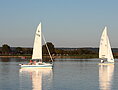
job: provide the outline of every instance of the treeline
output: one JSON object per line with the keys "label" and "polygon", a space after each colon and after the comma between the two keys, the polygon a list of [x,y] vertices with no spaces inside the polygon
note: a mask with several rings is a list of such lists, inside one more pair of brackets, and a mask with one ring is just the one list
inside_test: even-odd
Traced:
{"label": "treeline", "polygon": [[1,48],[0,46],[0,55],[31,55],[32,53],[32,48],[28,48],[18,47],[10,47],[9,45],[5,44],[4,45],[3,44]]}
{"label": "treeline", "polygon": [[[31,55],[33,51],[33,48],[19,47],[10,47],[9,45],[5,44],[4,45],[3,44],[1,48],[0,46],[0,55]],[[47,42],[47,45],[49,49],[51,54],[55,54],[55,49],[53,44],[49,42]],[[47,50],[46,45],[43,45],[42,48],[43,50],[43,54],[46,55],[48,54]]]}
{"label": "treeline", "polygon": [[[98,50],[99,52],[98,48],[55,48],[55,47],[51,42],[47,42],[47,45],[51,54],[54,58],[60,58],[58,57],[63,58],[98,58]],[[19,47],[10,47],[9,45],[5,44],[4,45],[3,44],[1,48],[0,46],[0,55],[3,56],[11,55],[14,56],[31,56],[32,54],[33,48]],[[46,44],[42,46],[43,54],[43,56],[49,56],[46,46]],[[118,48],[113,48],[112,51],[113,49],[113,54],[115,58],[118,58]]]}
{"label": "treeline", "polygon": [[[46,46],[47,45],[49,50],[51,54],[54,58],[62,57],[62,58],[64,57],[65,58],[67,57],[72,58],[70,57],[75,58],[73,57],[78,58],[98,58],[98,50],[99,52],[98,48],[55,48],[55,47],[51,42],[47,42],[46,44],[42,46],[43,54],[43,56],[49,56]],[[21,56],[31,56],[32,54],[33,48],[19,47],[10,47],[9,45],[5,44],[4,45],[3,44],[1,48],[0,46],[0,55],[2,56],[7,55],[5,56],[9,55],[13,55],[16,56],[14,55]],[[112,49],[113,51],[114,57],[117,58],[118,58],[118,48],[114,48]]]}
{"label": "treeline", "polygon": [[[65,57],[70,56],[77,56],[81,58],[84,58],[89,57],[87,58],[92,57],[90,58],[95,57],[97,58],[98,56],[98,50],[97,49],[95,50],[96,49],[86,48],[55,48],[53,44],[51,42],[47,42],[47,45],[52,56],[56,57],[63,56],[67,56]],[[26,56],[24,55],[31,56],[32,54],[33,48],[28,48],[24,47],[26,48],[22,47],[10,47],[9,45],[5,44],[0,48],[0,55],[22,55]],[[46,47],[46,44],[42,46],[43,54],[44,56],[48,56],[49,55]]]}

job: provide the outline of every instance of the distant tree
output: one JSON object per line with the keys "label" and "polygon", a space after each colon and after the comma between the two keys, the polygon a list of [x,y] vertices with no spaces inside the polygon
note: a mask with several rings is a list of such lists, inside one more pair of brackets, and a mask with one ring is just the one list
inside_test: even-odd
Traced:
{"label": "distant tree", "polygon": [[23,53],[23,49],[20,47],[16,47],[16,50],[15,50],[17,54],[22,54]]}
{"label": "distant tree", "polygon": [[23,54],[32,54],[32,48],[22,48]]}
{"label": "distant tree", "polygon": [[10,46],[7,45],[7,44],[3,44],[5,45],[2,45],[2,54],[10,54],[11,51]]}
{"label": "distant tree", "polygon": [[61,55],[59,54],[63,55],[64,51],[65,50],[59,49],[55,49],[55,54],[58,54]]}
{"label": "distant tree", "polygon": [[54,54],[55,53],[55,49],[53,44],[51,42],[47,42],[45,45],[44,44],[42,48],[43,50],[43,54],[48,54],[48,51],[46,45],[47,44],[49,50],[51,54]]}
{"label": "distant tree", "polygon": [[85,54],[95,54],[95,52],[90,50],[84,49],[83,48],[79,50],[79,53],[80,55]]}

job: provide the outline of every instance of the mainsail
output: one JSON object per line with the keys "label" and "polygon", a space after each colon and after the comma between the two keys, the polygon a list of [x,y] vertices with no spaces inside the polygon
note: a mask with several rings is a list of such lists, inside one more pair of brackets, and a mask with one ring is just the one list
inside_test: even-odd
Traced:
{"label": "mainsail", "polygon": [[109,40],[107,33],[107,27],[105,27],[105,29],[103,31],[100,42],[99,54],[99,58],[103,58],[102,59],[106,58],[108,62],[114,62],[114,60],[111,48]]}
{"label": "mainsail", "polygon": [[33,50],[32,59],[41,59],[42,61],[42,40],[41,27],[41,23],[40,23],[37,28],[34,41],[34,45]]}

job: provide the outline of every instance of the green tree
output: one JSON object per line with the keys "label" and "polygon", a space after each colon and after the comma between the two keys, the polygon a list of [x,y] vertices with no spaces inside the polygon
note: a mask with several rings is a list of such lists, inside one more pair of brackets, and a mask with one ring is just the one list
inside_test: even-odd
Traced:
{"label": "green tree", "polygon": [[94,54],[96,52],[93,51],[81,48],[79,51],[79,53],[80,55],[85,54]]}
{"label": "green tree", "polygon": [[60,49],[55,49],[55,53],[58,55],[63,55],[64,54],[64,50]]}
{"label": "green tree", "polygon": [[53,44],[51,42],[47,42],[45,45],[43,45],[42,49],[43,47],[43,54],[48,54],[48,51],[46,45],[47,44],[49,50],[51,54],[54,54],[55,53],[55,49]]}
{"label": "green tree", "polygon": [[20,47],[16,47],[16,50],[15,50],[17,54],[22,54],[23,53],[23,49]]}
{"label": "green tree", "polygon": [[23,54],[32,54],[32,48],[22,48]]}
{"label": "green tree", "polygon": [[10,46],[7,45],[7,44],[3,44],[5,45],[2,45],[2,54],[10,54],[11,51]]}

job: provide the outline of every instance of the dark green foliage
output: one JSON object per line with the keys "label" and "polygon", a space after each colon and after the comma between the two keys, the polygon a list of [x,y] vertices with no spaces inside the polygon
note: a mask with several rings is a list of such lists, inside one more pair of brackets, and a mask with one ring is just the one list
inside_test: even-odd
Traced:
{"label": "dark green foliage", "polygon": [[16,47],[15,51],[16,51],[17,54],[22,54],[23,53],[23,49],[20,47]]}
{"label": "dark green foliage", "polygon": [[32,54],[32,48],[28,48],[16,47],[15,51],[16,51],[17,54]]}
{"label": "dark green foliage", "polygon": [[88,54],[95,54],[95,52],[90,50],[80,48],[78,52],[79,52],[79,55]]}
{"label": "dark green foliage", "polygon": [[[71,57],[69,58],[75,58],[73,57],[78,58],[98,58],[98,48],[55,48],[53,44],[50,42],[48,42],[44,45],[42,47],[43,51],[43,55],[46,57],[49,57],[49,54],[47,50],[46,45],[47,44],[48,47],[51,54],[51,56],[52,54],[55,59],[57,55],[57,58],[61,56],[62,57],[67,58]],[[16,56],[14,55],[18,56],[16,55],[21,56],[21,55],[23,56],[28,55],[26,56],[31,56],[32,54],[32,50],[34,49],[30,48],[16,47],[11,47],[6,44],[4,44],[0,49],[0,54],[3,55],[12,55]],[[118,55],[116,51],[114,55],[116,57],[118,57]]]}
{"label": "dark green foliage", "polygon": [[53,44],[51,42],[47,42],[45,45],[44,44],[42,48],[43,50],[43,54],[49,54],[47,49],[46,44],[47,44],[49,50],[51,54],[54,54],[55,53],[55,49]]}
{"label": "dark green foliage", "polygon": [[2,54],[10,54],[11,51],[10,46],[7,45],[7,44],[3,44],[5,45],[2,45]]}

